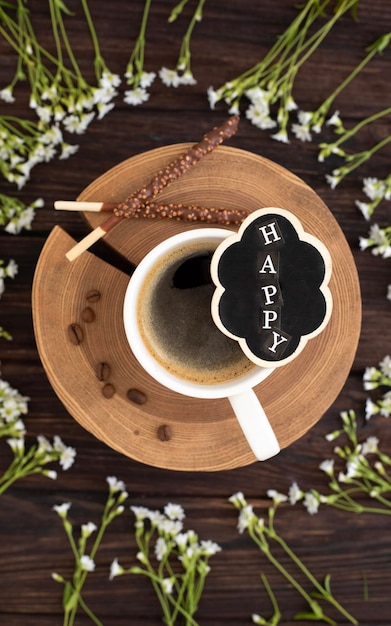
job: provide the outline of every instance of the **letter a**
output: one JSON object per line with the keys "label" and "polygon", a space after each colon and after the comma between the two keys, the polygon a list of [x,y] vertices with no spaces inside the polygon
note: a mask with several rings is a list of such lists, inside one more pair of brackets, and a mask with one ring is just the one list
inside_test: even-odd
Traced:
{"label": "letter a", "polygon": [[270,254],[268,254],[265,259],[263,264],[260,270],[259,269],[259,273],[270,273],[277,274],[277,272],[273,264],[273,262]]}

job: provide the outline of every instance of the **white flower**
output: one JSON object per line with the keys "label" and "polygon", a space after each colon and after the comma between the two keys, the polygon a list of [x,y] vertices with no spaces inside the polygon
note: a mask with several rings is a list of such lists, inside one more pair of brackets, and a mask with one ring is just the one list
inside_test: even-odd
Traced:
{"label": "white flower", "polygon": [[62,149],[61,153],[59,156],[59,160],[64,160],[68,158],[77,152],[79,148],[79,145],[72,145],[65,143],[63,143],[61,147]]}
{"label": "white flower", "polygon": [[341,177],[340,176],[336,174],[331,174],[333,175],[326,174],[326,180],[332,189],[335,189],[337,185],[338,185],[341,179]]}
{"label": "white flower", "polygon": [[239,507],[243,507],[247,505],[244,495],[242,492],[238,492],[234,494],[227,500],[236,506]]}
{"label": "white flower", "polygon": [[368,177],[363,179],[363,191],[371,200],[375,200],[379,198],[383,198],[386,190],[386,186],[385,186],[383,181],[380,181],[376,178],[372,177]]}
{"label": "white flower", "polygon": [[118,559],[114,559],[111,564],[110,571],[109,579],[112,580],[117,576],[122,575],[124,572],[124,568],[119,564]]}
{"label": "white flower", "polygon": [[140,78],[140,86],[143,88],[147,88],[151,86],[156,77],[156,73],[152,72],[147,72],[143,71]]}
{"label": "white flower", "polygon": [[3,89],[0,91],[0,100],[3,100],[4,102],[11,103],[15,102],[15,99],[12,92],[12,87],[8,87]]}
{"label": "white flower", "polygon": [[362,201],[357,200],[356,199],[355,204],[367,221],[368,220],[369,220],[373,211],[372,212],[372,207],[367,203],[362,202]]}
{"label": "white flower", "polygon": [[148,508],[141,506],[131,506],[130,508],[133,512],[136,517],[137,520],[141,521],[147,518],[149,518],[150,511]]}
{"label": "white flower", "polygon": [[161,80],[166,86],[178,87],[181,81],[178,73],[176,69],[170,69],[163,66],[159,71],[159,76]]}
{"label": "white flower", "polygon": [[372,416],[377,414],[378,412],[379,414],[379,409],[376,404],[375,405],[369,397],[366,401],[365,410],[365,414],[366,420],[369,420]]}
{"label": "white flower", "polygon": [[360,469],[361,461],[359,456],[356,456],[349,460],[346,465],[347,470],[346,474],[347,478],[354,478],[360,475]]}
{"label": "white flower", "polygon": [[308,126],[300,124],[296,123],[292,124],[292,131],[296,138],[302,141],[303,142],[312,140],[312,137]]}
{"label": "white flower", "polygon": [[207,98],[208,96],[209,105],[212,110],[215,109],[215,106],[217,102],[221,99],[221,93],[219,90],[215,90],[212,86],[209,86],[207,90]]}
{"label": "white flower", "polygon": [[71,502],[65,502],[67,503],[63,503],[60,505],[55,505],[53,506],[53,510],[55,510],[61,518],[65,519],[69,510],[71,506]]}
{"label": "white flower", "polygon": [[330,459],[326,459],[319,465],[319,469],[327,474],[327,475],[332,476],[334,472],[334,460]]}
{"label": "white flower", "polygon": [[59,462],[61,466],[64,471],[68,470],[73,464],[76,456],[76,450],[73,448],[65,445],[58,436],[54,436],[54,449],[58,452],[60,452],[60,457]]}
{"label": "white flower", "polygon": [[82,536],[86,538],[90,536],[93,532],[97,530],[97,526],[93,522],[89,522],[85,524],[82,524],[82,527],[81,525]]}
{"label": "white flower", "polygon": [[388,355],[383,358],[383,359],[379,364],[381,371],[383,375],[389,378],[391,378],[391,357]]}
{"label": "white flower", "polygon": [[391,301],[391,283],[389,286],[388,284],[387,291],[387,299]]}
{"label": "white flower", "polygon": [[210,540],[202,540],[200,544],[201,551],[207,556],[212,556],[218,552],[221,551],[221,547],[216,543]]}
{"label": "white flower", "polygon": [[39,443],[38,449],[38,453],[43,453],[52,452],[53,448],[51,444],[47,438],[42,435],[38,435],[37,437],[38,445]]}
{"label": "white flower", "polygon": [[8,263],[5,269],[6,276],[14,279],[18,272],[18,266],[15,261],[12,258]]}
{"label": "white flower", "polygon": [[124,102],[129,105],[136,106],[145,102],[149,99],[149,93],[143,88],[139,87],[132,90],[125,91],[124,98]]}
{"label": "white flower", "polygon": [[273,501],[273,503],[277,505],[288,500],[288,496],[277,491],[273,489],[269,489],[268,491],[267,489],[267,496],[271,498]]}
{"label": "white flower", "polygon": [[276,127],[276,121],[271,118],[268,112],[258,105],[253,102],[246,110],[246,117],[250,120],[252,124],[259,128],[263,130],[270,129]]}
{"label": "white flower", "polygon": [[58,475],[56,471],[54,470],[46,470],[43,472],[45,476],[53,480],[56,480]]}
{"label": "white flower", "polygon": [[121,83],[121,79],[119,75],[106,71],[107,72],[103,72],[99,80],[99,85],[104,88],[118,87]]}
{"label": "white flower", "polygon": [[62,133],[60,129],[57,125],[54,125],[42,135],[40,136],[39,141],[44,144],[48,144],[48,145],[52,144],[56,145],[62,142],[63,138]]}
{"label": "white flower", "polygon": [[48,124],[51,121],[52,113],[51,107],[47,106],[37,106],[36,108],[36,112],[39,118],[44,124]]}
{"label": "white flower", "polygon": [[368,437],[366,441],[362,444],[362,454],[364,455],[376,453],[378,450],[379,439],[374,436],[370,436],[372,437]]}
{"label": "white flower", "polygon": [[363,384],[365,390],[370,390],[374,389],[378,387],[378,370],[374,367],[367,367],[364,372],[363,378],[364,384],[364,386]]}
{"label": "white flower", "polygon": [[167,517],[171,520],[178,520],[182,521],[185,517],[185,512],[181,505],[169,503],[164,507],[164,512]]}
{"label": "white flower", "polygon": [[14,453],[18,455],[23,454],[24,450],[24,438],[22,437],[20,438],[11,438],[7,439],[7,443],[11,448],[11,449]]}
{"label": "white flower", "polygon": [[319,506],[319,502],[316,496],[311,492],[307,492],[304,497],[304,499],[303,503],[305,507],[310,515],[316,514],[318,511]]}
{"label": "white flower", "polygon": [[183,530],[183,523],[179,520],[171,520],[163,517],[157,521],[156,525],[160,532],[171,537],[174,537]]}
{"label": "white flower", "polygon": [[290,95],[287,100],[286,105],[286,110],[288,111],[292,111],[297,109],[298,107],[292,96]]}
{"label": "white flower", "polygon": [[312,120],[313,114],[310,112],[299,110],[297,114],[298,120],[300,125],[309,126]]}
{"label": "white flower", "polygon": [[301,490],[296,482],[293,482],[290,487],[288,492],[288,496],[290,504],[294,505],[303,498],[304,494],[305,493]]}
{"label": "white flower", "polygon": [[341,126],[342,123],[340,117],[339,112],[338,110],[333,113],[333,115],[326,121],[326,125],[333,126]]}
{"label": "white flower", "polygon": [[370,247],[371,243],[370,239],[359,236],[359,246],[361,251],[363,251],[369,247]]}
{"label": "white flower", "polygon": [[389,417],[391,413],[391,391],[390,391],[383,395],[382,406],[380,410],[380,414],[384,417]]}
{"label": "white flower", "polygon": [[186,70],[183,74],[183,75],[179,77],[179,84],[184,85],[193,85],[197,84],[197,80],[194,78],[193,74],[190,70]]}
{"label": "white flower", "polygon": [[71,133],[82,134],[85,132],[88,126],[95,116],[95,113],[91,112],[91,113],[79,116],[75,115],[69,115],[63,119],[63,123],[66,130]]}
{"label": "white flower", "polygon": [[250,102],[257,106],[258,108],[262,109],[267,113],[269,113],[269,104],[271,96],[271,93],[259,87],[251,88],[245,92],[246,97],[250,100]]}
{"label": "white flower", "polygon": [[161,580],[161,586],[164,594],[169,595],[172,593],[174,584],[172,578],[166,578]]}
{"label": "white flower", "polygon": [[95,564],[92,558],[87,555],[83,555],[80,559],[80,565],[82,570],[89,572],[91,572],[95,570]]}
{"label": "white flower", "polygon": [[97,104],[98,114],[98,118],[96,119],[100,120],[104,118],[114,107],[114,103],[99,103]]}
{"label": "white flower", "polygon": [[253,507],[251,505],[247,505],[241,509],[239,514],[237,526],[239,533],[243,533],[244,530],[249,527],[250,523],[254,521],[256,517],[253,511]]}
{"label": "white flower", "polygon": [[114,476],[107,476],[106,480],[109,486],[110,490],[111,493],[115,493],[119,491],[125,491],[126,489],[125,483],[123,481],[119,480]]}
{"label": "white flower", "polygon": [[155,555],[158,561],[161,561],[167,553],[168,551],[168,546],[166,541],[163,537],[159,537],[156,542],[155,547]]}
{"label": "white flower", "polygon": [[146,556],[143,552],[139,551],[136,555],[137,560],[141,562],[142,564],[146,564],[148,561]]}
{"label": "white flower", "polygon": [[270,136],[274,139],[283,143],[285,143],[287,144],[291,142],[289,141],[286,129],[280,129],[278,132]]}

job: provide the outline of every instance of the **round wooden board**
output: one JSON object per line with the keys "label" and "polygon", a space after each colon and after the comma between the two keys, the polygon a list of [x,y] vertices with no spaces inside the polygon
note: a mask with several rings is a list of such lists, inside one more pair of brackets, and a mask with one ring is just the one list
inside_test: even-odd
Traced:
{"label": "round wooden board", "polygon": [[[71,415],[85,428],[112,448],[136,460],[157,467],[176,470],[214,471],[244,466],[256,461],[226,400],[201,400],[188,398],[167,390],[149,377],[136,362],[126,341],[122,317],[123,300],[129,277],[87,251],[71,263],[64,255],[76,243],[61,228],[56,227],[49,236],[38,261],[33,284],[33,318],[38,350],[49,379],[55,391]],[[221,146],[158,195],[161,201],[245,209],[250,212],[261,207],[272,206],[285,208],[297,216],[305,230],[317,237],[326,245],[332,257],[333,269],[330,287],[333,298],[333,313],[325,330],[309,342],[301,354],[291,363],[277,370],[255,389],[282,448],[287,447],[310,429],[331,405],[344,385],[356,352],[361,322],[361,303],[358,276],[350,249],[334,217],[319,197],[300,179],[271,161],[243,150]],[[102,175],[80,194],[78,200],[119,201],[148,182],[152,175],[184,151],[190,144],[177,144],[153,150],[128,159]],[[184,229],[203,226],[165,220],[141,220],[127,219],[106,235],[105,241],[136,265],[150,249],[165,238]],[[111,369],[110,381],[116,388],[115,396],[107,400],[102,394],[102,384],[95,375],[95,366],[102,361],[109,362]],[[92,323],[81,322],[81,312],[87,306],[86,295],[91,288],[101,291],[101,300],[91,305],[96,316]],[[68,324],[77,322],[82,326],[84,338],[80,345],[72,345],[67,335]],[[131,387],[146,392],[147,402],[143,405],[136,405],[127,399],[126,392]],[[92,229],[105,218],[101,215],[84,213]],[[164,442],[157,436],[161,425],[170,426],[171,438]]]}

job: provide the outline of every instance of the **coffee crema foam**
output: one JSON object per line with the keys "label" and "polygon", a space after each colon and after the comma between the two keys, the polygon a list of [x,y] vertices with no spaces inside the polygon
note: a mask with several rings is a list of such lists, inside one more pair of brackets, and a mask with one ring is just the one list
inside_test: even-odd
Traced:
{"label": "coffee crema foam", "polygon": [[211,257],[217,244],[206,242],[195,242],[183,246],[169,253],[157,262],[146,277],[139,293],[137,316],[141,337],[151,355],[170,373],[184,380],[200,384],[215,384],[228,382],[247,373],[254,365],[243,353],[238,343],[225,335],[214,324],[211,313],[211,300],[215,288],[211,281],[206,284],[184,288],[173,287],[173,279],[177,270],[188,259],[207,255]]}

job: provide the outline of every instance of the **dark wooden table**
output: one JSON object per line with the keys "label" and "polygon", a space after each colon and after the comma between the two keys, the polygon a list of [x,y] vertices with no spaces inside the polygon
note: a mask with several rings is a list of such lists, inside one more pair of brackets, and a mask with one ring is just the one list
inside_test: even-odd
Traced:
{"label": "dark wooden table", "polygon": [[[130,504],[161,508],[168,502],[178,502],[187,510],[186,527],[195,529],[202,538],[216,540],[224,549],[210,561],[212,567],[197,615],[199,624],[250,624],[252,614],[272,614],[259,574],[266,571],[283,613],[281,624],[293,624],[292,615],[305,607],[295,591],[267,564],[247,535],[236,531],[237,515],[227,498],[242,490],[261,516],[266,510],[268,488],[286,492],[294,480],[305,490],[312,488],[327,492],[326,477],[318,468],[320,462],[332,456],[332,446],[323,436],[340,426],[340,411],[356,410],[361,440],[376,434],[385,453],[391,453],[391,438],[388,419],[377,417],[366,423],[362,377],[366,366],[375,366],[390,350],[390,305],[385,292],[390,281],[389,261],[359,250],[358,237],[367,235],[369,227],[353,202],[361,197],[362,176],[388,176],[391,151],[386,148],[332,191],[324,177],[337,163],[337,158],[318,164],[316,143],[303,144],[294,138],[287,146],[272,140],[268,132],[257,130],[243,115],[239,131],[229,144],[267,157],[297,174],[319,194],[337,219],[353,251],[362,287],[363,319],[361,337],[352,370],[339,397],[311,431],[272,460],[225,472],[177,472],[145,466],[118,454],[83,430],[64,408],[50,386],[37,353],[32,325],[31,292],[34,270],[42,248],[53,226],[59,224],[77,240],[87,233],[86,224],[78,214],[55,213],[52,207],[55,199],[71,199],[103,172],[132,155],[169,144],[196,140],[227,116],[223,103],[211,111],[205,94],[209,85],[218,86],[260,60],[297,13],[292,0],[253,2],[249,0],[208,0],[202,22],[196,26],[193,41],[193,70],[198,82],[194,87],[165,88],[158,80],[153,84],[149,101],[138,107],[127,106],[118,96],[115,107],[104,120],[93,122],[86,134],[77,138],[81,150],[68,161],[54,160],[36,167],[28,184],[19,192],[3,180],[2,191],[29,201],[42,196],[46,206],[38,211],[31,231],[15,236],[0,232],[0,259],[14,258],[19,266],[19,276],[9,282],[0,302],[0,322],[13,336],[13,342],[0,341],[1,377],[31,399],[26,420],[28,445],[41,433],[50,438],[57,435],[78,451],[74,466],[53,481],[37,476],[18,481],[0,499],[0,624],[6,626],[53,626],[62,623],[61,586],[50,579],[53,570],[69,577],[73,567],[73,559],[59,518],[51,507],[62,502],[72,501],[70,517],[75,524],[98,520],[107,495],[106,477],[113,474],[127,483]],[[319,579],[331,573],[334,594],[361,622],[369,626],[390,626],[391,544],[388,515],[342,513],[324,505],[317,515],[309,516],[302,506],[285,504],[277,514],[276,527]],[[88,577],[84,598],[106,626],[161,624],[160,609],[147,582],[139,576],[108,581],[108,571],[113,557],[127,565],[136,562],[132,512],[128,510],[109,527],[97,560],[97,570]],[[391,5],[381,0],[360,0],[356,23],[346,15],[298,74],[294,95],[301,109],[314,110],[363,57],[365,47],[391,28]],[[143,2],[90,2],[103,53],[112,71],[122,74],[138,31]],[[368,66],[335,103],[348,126],[389,105],[390,50],[386,51]],[[148,71],[175,64],[184,22],[166,23],[172,3],[160,1],[152,3],[146,57]],[[389,118],[367,128],[354,140],[354,147],[362,150],[390,132]],[[44,40],[49,25],[47,2],[37,0],[31,4],[32,16]],[[1,40],[1,88],[9,77],[10,51]],[[372,221],[384,226],[390,223],[390,203],[382,202]],[[87,69],[89,60],[82,37],[75,37],[75,49]],[[8,466],[11,456],[6,443],[0,442],[0,473]],[[22,88],[20,97],[12,108],[14,115],[28,115]],[[91,622],[81,611],[75,622],[80,626]]]}

